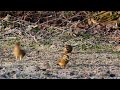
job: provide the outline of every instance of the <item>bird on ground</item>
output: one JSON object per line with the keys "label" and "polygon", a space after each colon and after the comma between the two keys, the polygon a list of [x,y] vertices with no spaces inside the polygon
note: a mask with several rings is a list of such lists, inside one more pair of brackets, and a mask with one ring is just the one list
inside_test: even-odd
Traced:
{"label": "bird on ground", "polygon": [[18,60],[22,60],[22,59],[25,55],[25,51],[21,49],[20,44],[20,42],[17,42],[15,45],[14,50],[13,48],[13,53],[17,60],[20,59]]}
{"label": "bird on ground", "polygon": [[64,54],[67,54],[72,52],[73,48],[71,45],[65,45],[64,50],[63,49]]}
{"label": "bird on ground", "polygon": [[67,64],[69,61],[69,56],[66,54],[64,54],[57,62],[57,63],[61,68],[65,68]]}

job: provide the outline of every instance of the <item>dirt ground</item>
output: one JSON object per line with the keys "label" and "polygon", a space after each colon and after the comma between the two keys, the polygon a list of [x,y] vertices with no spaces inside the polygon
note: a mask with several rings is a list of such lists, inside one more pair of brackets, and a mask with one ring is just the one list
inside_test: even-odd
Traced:
{"label": "dirt ground", "polygon": [[[25,57],[20,61],[15,59],[15,58],[11,52],[12,51],[4,51],[4,53],[1,49],[0,58],[1,63],[0,68],[0,78],[3,79],[43,79],[108,79],[119,78],[120,74],[120,64],[119,66],[120,60],[120,55],[116,53],[115,54],[111,53],[85,53],[77,52],[74,48],[73,53],[70,54],[70,60],[65,69],[60,68],[56,63],[57,61],[61,56],[62,50],[58,52],[54,50],[57,48],[54,46],[51,47],[45,49],[44,47],[39,49],[38,51],[34,49],[29,51],[29,49],[27,52]],[[62,46],[61,49],[63,48]]]}

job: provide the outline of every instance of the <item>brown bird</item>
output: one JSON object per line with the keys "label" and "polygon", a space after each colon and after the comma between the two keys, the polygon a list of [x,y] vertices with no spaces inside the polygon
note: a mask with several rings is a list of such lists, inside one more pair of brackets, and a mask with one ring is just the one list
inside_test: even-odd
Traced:
{"label": "brown bird", "polygon": [[66,54],[71,53],[73,48],[71,45],[65,45],[65,47],[63,51],[65,55]]}
{"label": "brown bird", "polygon": [[15,45],[14,50],[13,48],[13,53],[16,58],[17,59],[21,60],[25,55],[25,51],[20,48],[20,42],[17,42]]}
{"label": "brown bird", "polygon": [[65,54],[64,53],[63,57],[58,60],[57,63],[61,68],[65,68],[66,66],[69,61],[69,56]]}

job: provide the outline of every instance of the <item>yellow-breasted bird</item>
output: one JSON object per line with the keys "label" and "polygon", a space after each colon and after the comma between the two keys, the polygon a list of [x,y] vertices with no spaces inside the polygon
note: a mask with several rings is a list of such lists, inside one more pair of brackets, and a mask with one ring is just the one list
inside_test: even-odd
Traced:
{"label": "yellow-breasted bird", "polygon": [[64,54],[57,62],[57,63],[61,68],[65,68],[67,64],[69,61],[69,56],[66,54]]}
{"label": "yellow-breasted bird", "polygon": [[73,48],[71,45],[65,45],[64,51],[63,49],[64,54],[67,54],[72,52]]}
{"label": "yellow-breasted bird", "polygon": [[15,45],[14,50],[13,48],[13,53],[16,58],[17,59],[21,60],[25,55],[25,51],[20,48],[20,42],[17,42]]}

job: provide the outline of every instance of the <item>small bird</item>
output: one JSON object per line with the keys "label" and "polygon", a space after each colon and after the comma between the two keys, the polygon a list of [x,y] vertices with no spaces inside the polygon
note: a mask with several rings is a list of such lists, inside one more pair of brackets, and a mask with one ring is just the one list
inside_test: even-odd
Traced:
{"label": "small bird", "polygon": [[73,48],[71,45],[65,45],[65,47],[63,51],[65,55],[66,54],[71,53]]}
{"label": "small bird", "polygon": [[61,68],[65,68],[66,66],[69,61],[69,56],[65,54],[64,53],[63,57],[58,60],[57,63]]}
{"label": "small bird", "polygon": [[17,59],[21,60],[25,55],[25,51],[20,48],[20,42],[17,42],[15,45],[14,50],[13,48],[13,53],[16,58]]}

